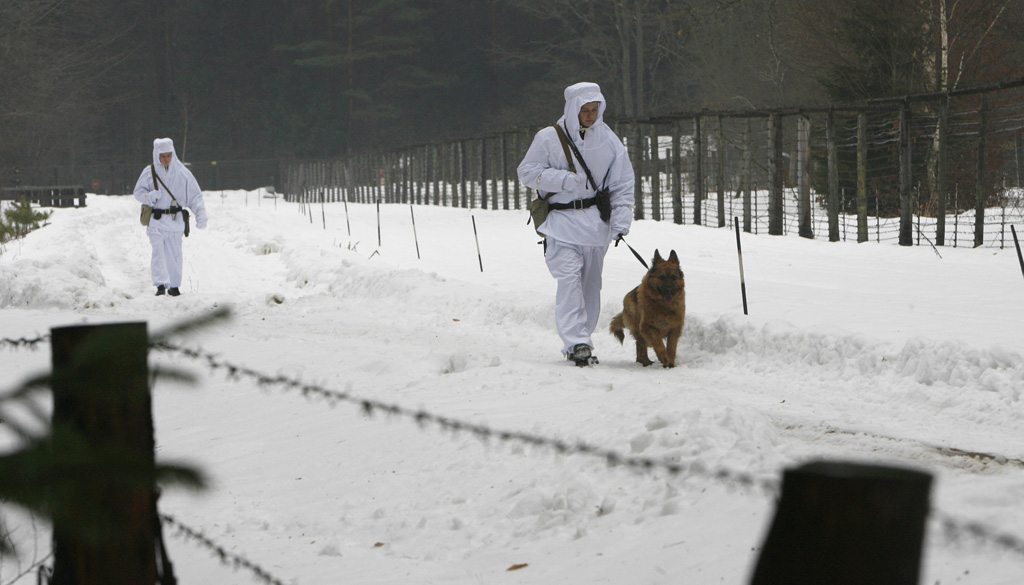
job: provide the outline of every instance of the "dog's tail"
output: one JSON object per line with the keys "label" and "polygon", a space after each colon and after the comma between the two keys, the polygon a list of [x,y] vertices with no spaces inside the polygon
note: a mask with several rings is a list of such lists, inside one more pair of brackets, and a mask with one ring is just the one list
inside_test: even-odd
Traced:
{"label": "dog's tail", "polygon": [[623,314],[621,312],[612,319],[610,327],[610,332],[617,338],[620,343],[624,343],[624,327]]}

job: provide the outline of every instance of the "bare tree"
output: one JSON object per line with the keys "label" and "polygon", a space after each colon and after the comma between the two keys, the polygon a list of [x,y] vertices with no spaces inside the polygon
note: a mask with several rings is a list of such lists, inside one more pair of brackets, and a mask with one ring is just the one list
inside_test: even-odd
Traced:
{"label": "bare tree", "polygon": [[72,3],[59,0],[20,0],[16,2],[0,2],[0,26],[5,32],[0,37],[0,124],[4,129],[4,139],[0,141],[0,166],[23,165],[28,161],[74,161],[75,152],[86,145],[86,129],[109,102],[111,95],[99,90],[105,79],[127,55],[118,44],[127,29],[112,31],[107,28],[110,2]]}
{"label": "bare tree", "polygon": [[696,28],[744,0],[595,0],[588,2],[573,0],[512,0],[514,5],[541,21],[552,23],[558,34],[537,39],[523,51],[503,53],[503,58],[548,65],[556,77],[607,81],[602,88],[612,99],[611,107],[626,118],[647,117],[651,112],[682,107],[693,93],[677,91],[690,84],[683,74],[692,58],[687,48]]}

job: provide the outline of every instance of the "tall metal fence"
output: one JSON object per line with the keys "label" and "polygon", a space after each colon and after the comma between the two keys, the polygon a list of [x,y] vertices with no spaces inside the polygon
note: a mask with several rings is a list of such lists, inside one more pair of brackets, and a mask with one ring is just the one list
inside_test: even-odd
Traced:
{"label": "tall metal fence", "polygon": [[[636,218],[725,227],[733,216],[741,217],[744,231],[780,235],[790,233],[833,241],[894,241],[902,245],[975,246],[1002,247],[1009,244],[1009,225],[1024,221],[1024,87],[1023,78],[993,86],[821,108],[682,113],[650,119],[609,121],[625,144],[637,176]],[[406,203],[493,209],[522,209],[533,194],[518,181],[516,169],[538,128],[534,127],[332,159],[288,162],[282,165],[283,191],[292,200]]]}

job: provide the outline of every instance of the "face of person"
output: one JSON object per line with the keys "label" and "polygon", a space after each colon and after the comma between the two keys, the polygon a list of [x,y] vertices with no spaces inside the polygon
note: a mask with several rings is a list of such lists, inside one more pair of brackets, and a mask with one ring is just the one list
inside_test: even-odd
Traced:
{"label": "face of person", "polygon": [[595,101],[586,104],[581,108],[578,116],[581,127],[588,128],[596,122],[598,115],[599,107],[600,103]]}
{"label": "face of person", "polygon": [[168,152],[164,153],[159,153],[159,160],[163,166],[168,167],[172,160],[172,153]]}

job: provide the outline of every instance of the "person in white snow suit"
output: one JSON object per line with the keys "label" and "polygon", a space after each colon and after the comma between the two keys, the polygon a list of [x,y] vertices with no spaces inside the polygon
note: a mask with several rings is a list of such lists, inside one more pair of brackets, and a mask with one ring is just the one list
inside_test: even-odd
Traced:
{"label": "person in white snow suit", "polygon": [[[556,303],[556,327],[563,343],[562,354],[580,366],[597,363],[592,338],[600,313],[603,263],[610,243],[621,236],[628,235],[633,216],[634,194],[634,173],[622,141],[602,119],[607,103],[596,83],[584,82],[566,87],[564,114],[557,122],[569,143],[564,147],[555,126],[539,130],[518,169],[518,175],[524,185],[535,189],[550,202],[550,210],[546,220],[537,229],[545,238],[545,258],[548,269],[557,282]],[[607,191],[611,211],[603,220],[597,197],[599,191]],[[571,171],[566,150],[573,160],[576,172]]]}
{"label": "person in white snow suit", "polygon": [[154,139],[153,164],[144,168],[134,189],[134,196],[139,202],[153,207],[153,214],[146,231],[152,247],[151,268],[152,283],[157,287],[156,295],[179,296],[183,271],[182,242],[190,221],[186,207],[194,213],[195,227],[205,229],[207,225],[207,216],[202,192],[194,176],[177,157],[172,140],[168,138]]}

